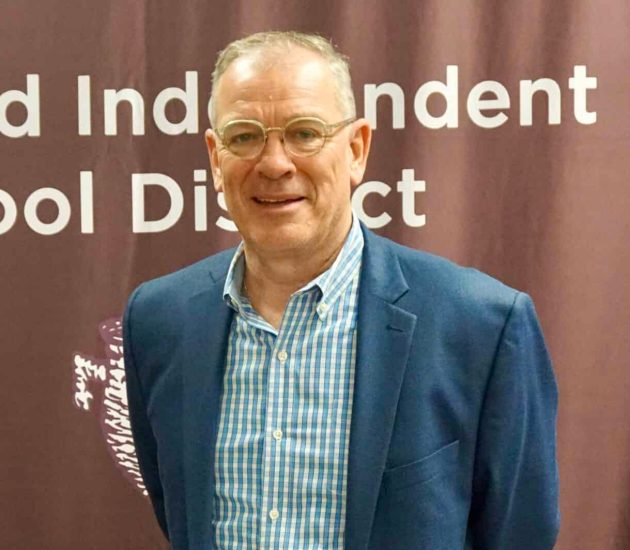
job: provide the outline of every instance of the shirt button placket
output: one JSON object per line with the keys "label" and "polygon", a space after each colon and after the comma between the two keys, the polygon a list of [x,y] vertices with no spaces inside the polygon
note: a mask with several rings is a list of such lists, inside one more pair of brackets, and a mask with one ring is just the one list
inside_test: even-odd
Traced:
{"label": "shirt button placket", "polygon": [[[281,421],[280,396],[287,389],[283,387],[284,373],[282,368],[274,368],[272,364],[268,382],[268,395],[267,420],[275,445],[269,446],[266,453],[267,461],[267,474],[271,478],[265,483],[267,490],[263,500],[267,513],[267,526],[261,526],[266,534],[264,538],[267,544],[273,544],[274,537],[272,525],[280,518],[277,499],[279,495],[276,489],[280,481],[276,477],[275,473],[278,460],[281,460],[276,444],[282,440],[283,433],[280,428],[270,428],[278,425]],[[275,367],[281,367],[285,365],[289,357],[281,342],[277,340],[274,356]]]}

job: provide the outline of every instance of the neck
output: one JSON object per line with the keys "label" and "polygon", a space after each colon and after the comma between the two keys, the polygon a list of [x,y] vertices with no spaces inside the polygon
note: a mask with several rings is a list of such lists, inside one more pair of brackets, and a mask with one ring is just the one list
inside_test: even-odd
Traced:
{"label": "neck", "polygon": [[273,254],[262,253],[254,247],[248,246],[246,242],[244,249],[246,264],[244,283],[250,302],[259,314],[275,328],[279,329],[283,314],[291,295],[329,268],[334,262],[342,248],[349,231],[350,225],[347,231],[341,234],[340,238],[326,247],[321,247],[314,251],[281,253]]}

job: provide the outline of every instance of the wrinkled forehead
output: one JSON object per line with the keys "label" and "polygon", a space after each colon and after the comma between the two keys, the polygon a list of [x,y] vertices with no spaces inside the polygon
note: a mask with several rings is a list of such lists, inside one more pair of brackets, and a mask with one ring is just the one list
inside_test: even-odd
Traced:
{"label": "wrinkled forehead", "polygon": [[215,91],[214,97],[216,112],[219,118],[236,106],[243,106],[249,103],[258,105],[267,104],[282,105],[290,102],[313,103],[313,108],[337,110],[336,85],[328,63],[319,54],[300,48],[286,49],[257,52],[240,57],[231,63],[221,77]]}

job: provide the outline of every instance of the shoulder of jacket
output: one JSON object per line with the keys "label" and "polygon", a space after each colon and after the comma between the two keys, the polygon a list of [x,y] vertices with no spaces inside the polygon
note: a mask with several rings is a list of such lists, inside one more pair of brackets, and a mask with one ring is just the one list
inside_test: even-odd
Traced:
{"label": "shoulder of jacket", "polygon": [[449,259],[430,253],[405,246],[386,238],[372,234],[366,241],[367,245],[382,247],[397,259],[401,270],[410,288],[410,296],[430,295],[433,300],[445,305],[450,303],[460,307],[486,306],[490,304],[511,308],[519,292],[493,277],[474,268],[460,265]]}
{"label": "shoulder of jacket", "polygon": [[143,299],[154,297],[161,300],[169,300],[191,296],[201,291],[210,285],[221,281],[226,275],[236,248],[231,248],[200,260],[173,272],[145,281],[137,288],[136,293],[141,289]]}

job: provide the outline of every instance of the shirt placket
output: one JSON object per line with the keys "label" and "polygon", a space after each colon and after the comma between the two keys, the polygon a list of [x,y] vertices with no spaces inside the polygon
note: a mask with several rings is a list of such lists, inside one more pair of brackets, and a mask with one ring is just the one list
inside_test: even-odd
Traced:
{"label": "shirt placket", "polygon": [[295,310],[302,295],[292,297],[287,305],[281,326],[273,346],[268,373],[264,435],[262,512],[260,520],[260,549],[282,548],[283,535],[289,522],[289,515],[287,495],[289,452],[286,436],[289,428],[290,416],[287,410],[287,405],[293,401],[290,369],[296,368],[295,359],[290,355],[291,345],[295,335]]}

